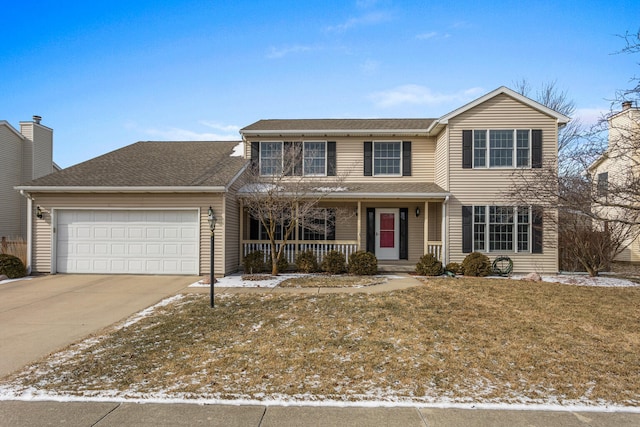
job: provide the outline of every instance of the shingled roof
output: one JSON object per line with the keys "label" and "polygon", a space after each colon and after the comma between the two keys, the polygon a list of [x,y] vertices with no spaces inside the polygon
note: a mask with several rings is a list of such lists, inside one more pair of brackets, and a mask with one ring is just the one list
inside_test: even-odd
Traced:
{"label": "shingled roof", "polygon": [[348,131],[374,133],[377,131],[396,131],[400,132],[405,131],[420,131],[425,132],[435,119],[407,118],[401,119],[278,119],[260,120],[240,130],[242,134],[248,133],[259,134],[262,132],[275,132],[280,131],[287,132],[298,131],[307,133],[320,132],[346,132]]}
{"label": "shingled roof", "polygon": [[38,187],[210,187],[226,187],[246,164],[247,160],[242,157],[231,156],[234,148],[241,141],[218,141],[204,142],[200,141],[170,142],[147,141],[136,143],[26,183],[17,188]]}

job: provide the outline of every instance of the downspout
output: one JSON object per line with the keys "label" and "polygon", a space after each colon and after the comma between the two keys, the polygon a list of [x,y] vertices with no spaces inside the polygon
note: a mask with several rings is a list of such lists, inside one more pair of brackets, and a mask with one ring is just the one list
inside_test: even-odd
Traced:
{"label": "downspout", "polygon": [[33,227],[32,220],[33,213],[32,202],[33,200],[31,196],[23,190],[19,190],[22,196],[27,198],[27,265],[26,267],[27,271],[27,275],[30,275],[32,270],[32,225]]}
{"label": "downspout", "polygon": [[447,236],[446,232],[447,230],[446,223],[447,215],[446,217],[447,211],[447,206],[449,199],[450,195],[447,195],[442,205],[442,261],[443,265],[447,266],[448,262],[448,257],[446,244],[447,240]]}

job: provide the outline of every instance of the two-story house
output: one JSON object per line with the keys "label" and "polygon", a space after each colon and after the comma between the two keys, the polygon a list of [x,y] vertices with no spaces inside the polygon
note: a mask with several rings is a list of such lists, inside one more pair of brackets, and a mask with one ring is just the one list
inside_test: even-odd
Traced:
{"label": "two-story house", "polygon": [[424,253],[433,253],[444,262],[461,262],[470,251],[481,251],[491,258],[506,254],[514,260],[514,271],[556,272],[558,268],[556,225],[543,222],[535,206],[511,206],[499,197],[517,167],[536,173],[542,162],[557,159],[557,131],[570,119],[503,86],[437,119],[343,119],[261,120],[240,130],[242,142],[140,142],[18,187],[29,196],[45,216],[34,221],[34,237],[31,243],[34,269],[43,272],[209,274],[209,227],[206,214],[210,205],[220,221],[215,233],[215,274],[224,276],[237,270],[245,253],[268,248],[259,224],[243,207],[244,178],[252,163],[264,177],[279,172],[287,146],[297,145],[305,161],[297,173],[320,186],[337,175],[346,176],[341,189],[322,199],[320,206],[330,216],[335,208],[354,213],[323,231],[296,230],[286,255],[292,260],[297,250],[312,249],[320,256],[332,248],[348,254],[359,249],[373,252],[381,263],[391,266],[415,264]]}
{"label": "two-story house", "polygon": [[[593,177],[595,188],[595,201],[592,208],[599,211],[600,215],[612,219],[616,217],[630,218],[635,214],[623,206],[632,206],[631,211],[635,211],[633,204],[638,199],[637,189],[638,175],[640,171],[640,156],[638,152],[640,145],[640,108],[632,106],[632,101],[626,101],[622,103],[622,109],[607,118],[608,132],[608,144],[606,152],[590,165],[587,172]],[[630,239],[626,242],[626,248],[616,257],[616,261],[631,262],[640,262],[640,238]]]}
{"label": "two-story house", "polygon": [[20,131],[16,130],[11,124],[4,120],[0,120],[0,236],[11,238],[20,237],[26,240],[28,227],[27,200],[13,189],[21,183],[35,179],[51,173],[59,169],[52,160],[53,136],[53,130],[41,124],[41,117],[33,115],[33,121],[26,121],[20,122]]}

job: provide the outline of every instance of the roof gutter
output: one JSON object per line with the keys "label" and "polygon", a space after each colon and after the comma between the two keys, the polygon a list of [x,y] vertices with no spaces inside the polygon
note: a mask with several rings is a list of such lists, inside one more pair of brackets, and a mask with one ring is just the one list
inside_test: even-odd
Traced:
{"label": "roof gutter", "polygon": [[325,135],[334,134],[363,135],[386,134],[392,135],[395,134],[413,134],[423,136],[427,136],[428,132],[423,128],[421,129],[345,129],[307,130],[303,129],[293,130],[278,130],[240,131],[241,135],[255,136],[266,135],[299,135],[320,134]]}
{"label": "roof gutter", "polygon": [[227,186],[147,186],[133,187],[129,186],[125,187],[117,186],[17,186],[13,189],[20,191],[25,191],[33,193],[37,192],[60,193],[111,193],[115,192],[120,193],[165,193],[169,192],[180,193],[209,192],[227,192]]}
{"label": "roof gutter", "polygon": [[[435,198],[448,200],[450,193],[371,193],[349,192],[329,191],[327,192],[310,192],[305,196],[310,197],[323,196],[324,199],[351,199],[355,198],[366,199],[423,199],[428,198],[433,199]],[[260,194],[260,192],[238,191],[238,197]],[[287,196],[287,193],[283,193],[282,196]]]}

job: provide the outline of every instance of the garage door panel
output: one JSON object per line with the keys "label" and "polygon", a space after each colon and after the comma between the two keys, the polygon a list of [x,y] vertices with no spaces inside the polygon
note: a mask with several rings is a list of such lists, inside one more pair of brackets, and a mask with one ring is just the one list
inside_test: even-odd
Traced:
{"label": "garage door panel", "polygon": [[197,210],[187,211],[108,210],[84,211],[61,210],[58,212],[57,241],[57,270],[62,273],[66,272],[89,273],[189,274],[198,274],[199,218]]}

